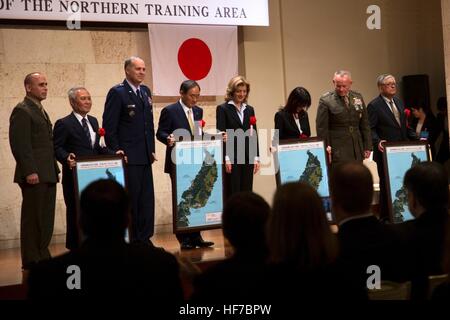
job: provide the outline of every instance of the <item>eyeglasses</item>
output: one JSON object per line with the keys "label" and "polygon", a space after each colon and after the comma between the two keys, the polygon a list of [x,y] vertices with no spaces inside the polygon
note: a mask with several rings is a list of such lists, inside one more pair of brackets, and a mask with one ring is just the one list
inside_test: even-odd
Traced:
{"label": "eyeglasses", "polygon": [[398,85],[394,82],[388,82],[390,83],[385,83],[382,85],[387,86],[395,87]]}

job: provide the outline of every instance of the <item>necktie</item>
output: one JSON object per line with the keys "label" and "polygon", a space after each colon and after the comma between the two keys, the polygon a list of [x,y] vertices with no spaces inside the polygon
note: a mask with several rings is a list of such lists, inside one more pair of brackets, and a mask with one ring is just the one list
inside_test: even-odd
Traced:
{"label": "necktie", "polygon": [[398,110],[394,104],[392,100],[389,100],[389,104],[392,112],[393,112],[395,118],[398,124],[400,125],[400,115],[398,111]]}
{"label": "necktie", "polygon": [[346,107],[348,108],[350,104],[349,99],[349,97],[347,96],[342,97],[344,98],[344,102]]}
{"label": "necktie", "polygon": [[82,126],[86,136],[88,140],[91,147],[92,149],[92,143],[91,136],[88,125],[87,126],[87,122],[86,118],[83,118],[82,121]]}
{"label": "necktie", "polygon": [[141,93],[139,89],[137,89],[136,92],[136,94],[141,101],[143,101],[143,99]]}
{"label": "necktie", "polygon": [[189,108],[187,112],[187,115],[189,124],[191,131],[192,134],[194,134],[194,124],[191,116],[192,112],[193,111]]}
{"label": "necktie", "polygon": [[38,104],[38,106],[44,117],[48,122],[49,120],[49,119],[42,105],[40,104]]}

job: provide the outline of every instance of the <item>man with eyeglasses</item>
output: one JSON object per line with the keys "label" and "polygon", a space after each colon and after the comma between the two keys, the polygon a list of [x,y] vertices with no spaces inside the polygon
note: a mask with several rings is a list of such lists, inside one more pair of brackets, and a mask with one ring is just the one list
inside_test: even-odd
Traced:
{"label": "man with eyeglasses", "polygon": [[383,160],[384,142],[395,142],[408,140],[406,120],[403,103],[399,98],[395,96],[397,92],[397,86],[395,77],[390,74],[382,74],[377,79],[377,84],[380,94],[368,104],[368,114],[372,134],[373,150],[373,158],[377,165],[380,182],[380,218],[387,217],[388,213],[386,187],[385,182]]}

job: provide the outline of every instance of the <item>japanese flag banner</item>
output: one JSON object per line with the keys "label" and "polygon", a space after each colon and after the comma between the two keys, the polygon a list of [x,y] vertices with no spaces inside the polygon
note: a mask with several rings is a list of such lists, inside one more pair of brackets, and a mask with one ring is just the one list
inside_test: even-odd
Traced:
{"label": "japanese flag banner", "polygon": [[154,95],[161,96],[178,96],[180,85],[183,81],[188,79],[197,81],[201,88],[201,95],[224,95],[229,80],[238,73],[237,26],[176,25],[172,24],[149,24],[150,47],[152,64],[153,88]]}

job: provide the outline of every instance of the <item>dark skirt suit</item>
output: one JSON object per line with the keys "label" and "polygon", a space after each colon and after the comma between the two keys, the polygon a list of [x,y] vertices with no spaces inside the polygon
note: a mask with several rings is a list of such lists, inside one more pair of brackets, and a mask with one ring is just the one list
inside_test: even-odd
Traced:
{"label": "dark skirt suit", "polygon": [[[244,114],[243,122],[241,122],[234,105],[226,102],[216,107],[216,122],[218,131],[228,132],[228,139],[225,148],[224,154],[229,157],[232,164],[232,173],[226,175],[226,183],[225,187],[226,195],[230,196],[235,193],[243,191],[252,191],[253,181],[253,174],[255,157],[259,156],[256,123],[253,127],[253,132],[252,136],[249,135],[250,131],[250,117],[255,116],[254,108],[247,104]],[[241,131],[248,134],[243,138],[233,134]]]}
{"label": "dark skirt suit", "polygon": [[293,139],[297,139],[303,137],[310,137],[311,134],[309,121],[308,114],[305,112],[299,115],[299,121],[301,129],[301,133],[298,127],[294,118],[293,114],[281,109],[275,115],[274,119],[276,132],[274,138],[274,143],[277,143],[277,140]]}

